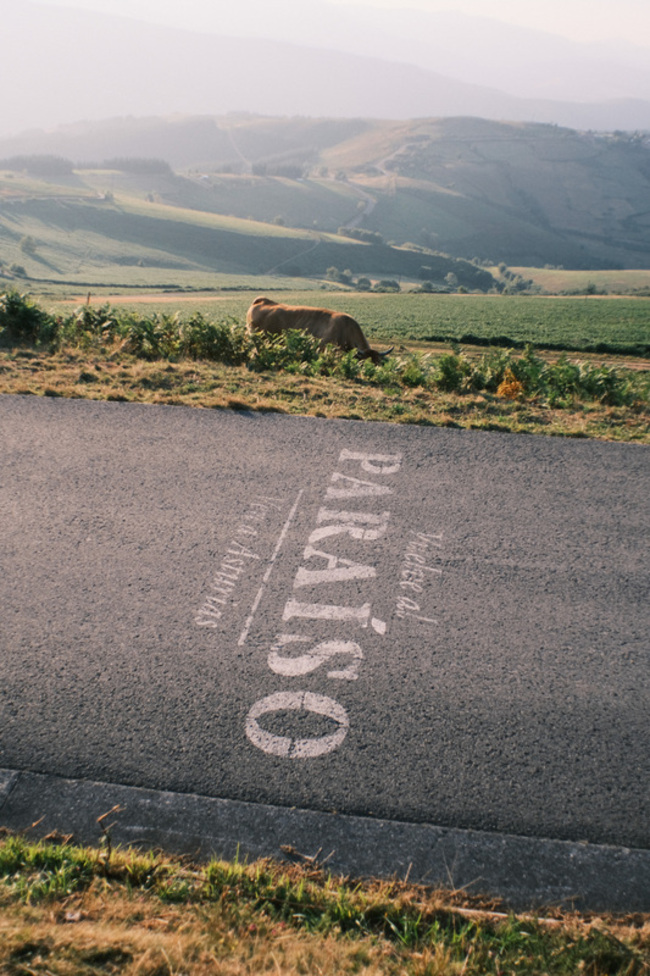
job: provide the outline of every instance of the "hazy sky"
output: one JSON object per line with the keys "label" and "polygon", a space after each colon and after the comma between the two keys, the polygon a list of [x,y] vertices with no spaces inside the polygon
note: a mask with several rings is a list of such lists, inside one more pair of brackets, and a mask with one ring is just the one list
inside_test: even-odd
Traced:
{"label": "hazy sky", "polygon": [[[399,9],[414,8],[435,11],[456,11],[487,17],[566,36],[581,41],[624,40],[650,48],[650,0],[353,0],[358,4]],[[218,32],[220,19],[226,20],[228,10],[232,8],[232,0],[38,0],[52,6],[65,5],[119,14],[195,30],[209,30]],[[283,0],[266,0],[267,9],[277,10],[278,18],[282,17]],[[308,22],[310,8],[316,0],[302,0],[300,7],[302,17]],[[329,0],[333,3],[349,3],[351,0]],[[2,0],[2,2],[19,3],[23,0]]]}

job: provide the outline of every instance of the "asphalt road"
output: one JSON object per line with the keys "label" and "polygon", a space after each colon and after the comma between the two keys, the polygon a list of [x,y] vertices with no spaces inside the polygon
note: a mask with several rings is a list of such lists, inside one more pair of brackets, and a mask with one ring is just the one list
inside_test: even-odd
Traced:
{"label": "asphalt road", "polygon": [[258,803],[536,837],[650,848],[648,718],[649,563],[648,559],[650,450],[632,445],[169,407],[23,397],[0,397],[0,767]]}

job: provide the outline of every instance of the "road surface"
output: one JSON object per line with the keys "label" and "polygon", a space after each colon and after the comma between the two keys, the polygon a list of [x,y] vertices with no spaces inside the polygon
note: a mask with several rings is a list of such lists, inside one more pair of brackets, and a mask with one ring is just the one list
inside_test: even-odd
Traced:
{"label": "road surface", "polygon": [[1,548],[0,767],[82,782],[96,782],[323,814],[537,839],[647,850],[650,846],[648,791],[649,451],[632,445],[161,406],[0,396],[0,544]]}

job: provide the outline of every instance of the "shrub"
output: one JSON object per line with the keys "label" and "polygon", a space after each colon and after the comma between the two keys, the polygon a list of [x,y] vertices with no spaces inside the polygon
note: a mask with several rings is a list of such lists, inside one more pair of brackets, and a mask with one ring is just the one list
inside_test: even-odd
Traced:
{"label": "shrub", "polygon": [[543,383],[544,372],[547,365],[543,359],[536,353],[532,344],[527,344],[524,354],[521,358],[512,363],[512,368],[517,379],[523,383],[526,392],[534,393],[539,391]]}
{"label": "shrub", "polygon": [[183,324],[180,329],[180,353],[194,359],[205,359],[229,365],[243,365],[251,354],[252,344],[243,326],[239,326],[234,319],[217,323],[209,322],[200,312],[194,314],[187,323]]}
{"label": "shrub", "polygon": [[319,370],[322,359],[319,348],[319,340],[303,332],[290,330],[278,335],[270,335],[259,332],[253,333],[250,339],[253,354],[249,360],[249,368],[255,371],[286,369],[291,372],[299,372],[311,375]]}
{"label": "shrub", "polygon": [[166,359],[176,358],[180,352],[180,317],[177,312],[174,316],[155,313],[149,317],[133,319],[127,326],[124,339],[124,347],[127,352],[145,360]]}
{"label": "shrub", "polygon": [[341,271],[336,266],[332,266],[327,269],[326,274],[326,279],[348,285],[352,285],[353,281],[352,272],[348,269]]}
{"label": "shrub", "polygon": [[340,236],[344,236],[367,243],[376,244],[380,245],[384,243],[384,237],[378,232],[356,227],[351,228],[342,226],[338,228],[337,232]]}
{"label": "shrub", "polygon": [[512,351],[490,350],[476,362],[471,364],[467,386],[475,390],[484,390],[495,392],[503,380],[508,369],[512,369]]}
{"label": "shrub", "polygon": [[107,302],[97,309],[87,304],[78,307],[62,324],[58,333],[57,340],[59,345],[67,343],[86,347],[96,341],[107,342],[112,342],[120,336],[124,327],[112,310]]}
{"label": "shrub", "polygon": [[444,354],[437,360],[434,382],[439,389],[446,392],[460,392],[465,388],[471,369],[469,362],[460,352],[455,350],[451,353]]}
{"label": "shrub", "polygon": [[369,359],[364,360],[362,366],[362,374],[363,378],[383,388],[397,388],[401,385],[400,368],[400,362],[398,358],[394,357],[388,357],[376,365]]}
{"label": "shrub", "polygon": [[32,236],[26,235],[21,238],[19,245],[20,250],[24,253],[30,255],[34,255],[37,250],[37,242]]}
{"label": "shrub", "polygon": [[580,385],[580,365],[568,361],[567,355],[562,355],[556,362],[547,365],[542,376],[542,381],[551,393],[565,397],[577,393]]}
{"label": "shrub", "polygon": [[427,357],[414,355],[399,364],[399,377],[403,385],[410,387],[425,386],[428,380]]}
{"label": "shrub", "polygon": [[497,389],[497,395],[506,399],[515,400],[520,398],[523,394],[523,386],[522,382],[516,379],[511,368],[507,367],[504,377]]}
{"label": "shrub", "polygon": [[57,332],[58,324],[55,319],[32,302],[27,295],[23,295],[12,290],[0,295],[0,342],[5,345],[24,343],[31,344],[50,343],[55,337]]}
{"label": "shrub", "polygon": [[633,403],[635,398],[635,392],[631,379],[622,375],[616,368],[609,367],[604,364],[594,366],[590,364],[580,363],[578,367],[578,373],[575,385],[575,393],[579,394],[582,398],[595,400],[610,406],[621,406]]}
{"label": "shrub", "polygon": [[352,379],[357,380],[362,370],[362,362],[358,357],[355,351],[351,350],[343,354],[340,358],[336,372],[340,375],[347,379]]}

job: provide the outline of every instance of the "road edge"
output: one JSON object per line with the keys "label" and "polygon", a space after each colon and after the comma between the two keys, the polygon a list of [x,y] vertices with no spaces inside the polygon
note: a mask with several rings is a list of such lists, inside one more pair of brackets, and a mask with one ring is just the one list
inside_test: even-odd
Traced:
{"label": "road edge", "polygon": [[584,911],[650,912],[650,851],[637,849],[475,831],[304,810],[56,776],[26,771],[0,769],[0,826],[39,839],[54,833],[73,836],[75,843],[97,845],[103,833],[96,818],[119,806],[107,821],[114,845],[155,848],[204,860],[213,857],[252,859],[267,857],[304,861],[313,858],[332,873],[356,877],[408,878],[412,882],[497,897],[514,910],[556,906]]}

